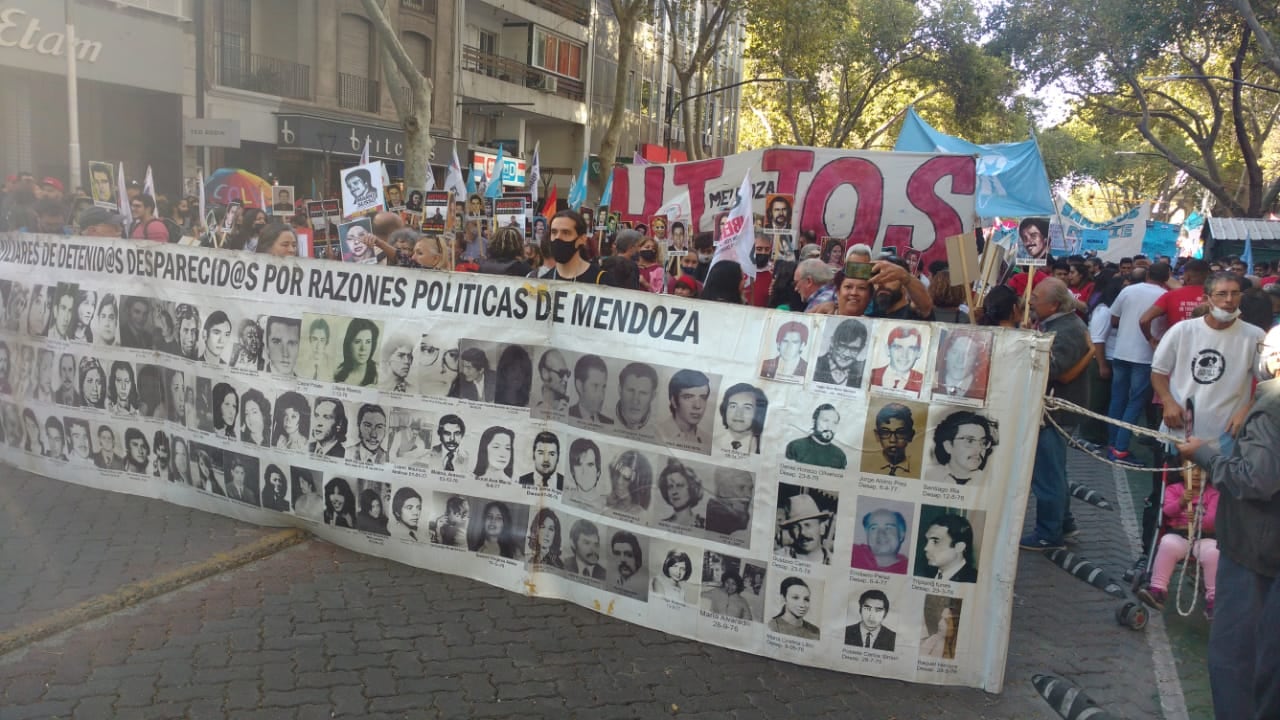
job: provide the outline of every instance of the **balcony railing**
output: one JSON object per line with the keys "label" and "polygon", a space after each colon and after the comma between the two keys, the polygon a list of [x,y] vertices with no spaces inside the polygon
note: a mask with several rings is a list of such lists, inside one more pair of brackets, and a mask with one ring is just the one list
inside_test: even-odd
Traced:
{"label": "balcony railing", "polygon": [[310,68],[305,65],[222,46],[215,41],[213,48],[216,82],[222,86],[296,99],[311,100]]}
{"label": "balcony railing", "polygon": [[380,113],[380,84],[376,81],[371,79],[339,72],[338,77],[338,99],[340,107],[348,109],[372,113]]}
{"label": "balcony railing", "polygon": [[528,88],[545,92],[579,102],[584,101],[583,82],[550,73],[515,60],[483,52],[474,47],[464,46],[463,65],[464,69]]}
{"label": "balcony railing", "polygon": [[401,7],[417,11],[432,16],[437,15],[437,0],[400,0]]}
{"label": "balcony railing", "polygon": [[588,26],[590,21],[590,11],[588,7],[584,7],[572,0],[527,0],[531,4],[541,7],[584,26]]}

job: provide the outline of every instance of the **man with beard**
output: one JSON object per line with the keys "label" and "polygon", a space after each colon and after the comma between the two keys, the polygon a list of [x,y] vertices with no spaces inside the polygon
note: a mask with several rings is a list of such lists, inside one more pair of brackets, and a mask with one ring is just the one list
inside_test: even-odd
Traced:
{"label": "man with beard", "polygon": [[127,297],[125,303],[125,312],[124,321],[119,328],[121,344],[125,347],[145,349],[152,349],[152,338],[151,307],[148,299],[140,297]]}
{"label": "man with beard", "polygon": [[172,448],[172,459],[169,478],[172,482],[190,485],[189,470],[189,456],[186,442],[182,437],[174,436],[171,442]]}
{"label": "man with beard", "polygon": [[956,582],[973,583],[977,581],[977,571],[973,559],[974,534],[969,520],[962,516],[948,513],[938,517],[928,525],[923,540],[924,554],[928,567],[917,567],[916,576]]}
{"label": "man with beard", "polygon": [[573,575],[591,578],[602,581],[606,580],[606,570],[599,565],[600,555],[600,532],[595,524],[585,519],[578,519],[570,529],[572,557],[565,561],[565,571]]}
{"label": "man with beard", "polygon": [[358,409],[357,418],[358,440],[348,447],[346,457],[360,462],[372,464],[382,464],[388,461],[388,453],[384,446],[387,433],[387,424],[385,411],[379,405],[364,404]]}
{"label": "man with beard", "polygon": [[932,469],[925,479],[936,483],[964,485],[972,481],[983,479],[984,471],[997,443],[995,421],[973,411],[962,410],[953,413],[942,420],[935,429],[933,453],[938,465]]}
{"label": "man with beard", "polygon": [[754,495],[754,478],[748,471],[717,466],[714,473],[715,495],[708,503],[706,511],[706,528],[708,532],[731,536],[742,537],[750,532],[751,508]]}
{"label": "man with beard", "polygon": [[642,600],[647,599],[649,584],[648,570],[643,561],[643,551],[638,537],[630,532],[617,530],[611,537],[611,551],[618,572],[613,584],[618,591]]}
{"label": "man with beard", "polygon": [[301,323],[300,319],[271,316],[266,319],[265,332],[265,348],[266,354],[264,368],[267,372],[282,375],[293,375],[295,364],[299,353]]}
{"label": "man with beard", "polygon": [[564,477],[562,473],[557,472],[560,445],[558,437],[552,432],[543,430],[537,434],[533,443],[533,451],[534,471],[522,475],[518,480],[521,485],[531,487],[553,487],[557,490],[563,490],[564,482]]}
{"label": "man with beard", "polygon": [[232,335],[232,324],[227,314],[219,310],[208,315],[204,324],[203,334],[204,338],[203,359],[207,364],[222,366],[227,365],[227,360],[223,357],[227,341]]}
{"label": "man with beard", "polygon": [[407,338],[399,337],[393,337],[385,345],[385,358],[383,366],[388,370],[387,376],[382,380],[382,389],[393,392],[406,393],[412,392],[409,377],[413,362],[413,351],[414,343]]}
{"label": "man with beard", "polygon": [[866,544],[855,544],[852,549],[851,568],[896,574],[906,574],[908,567],[908,558],[900,550],[907,536],[907,521],[900,512],[879,507],[863,515],[861,523],[866,537]]}
{"label": "man with beard", "polygon": [[441,418],[437,427],[437,434],[441,443],[433,447],[431,452],[434,465],[445,471],[454,472],[468,465],[468,454],[459,447],[465,435],[466,425],[461,418],[453,414],[447,414]]}
{"label": "man with beard", "polygon": [[826,545],[830,536],[832,513],[820,509],[811,495],[802,493],[790,497],[784,509],[784,518],[779,524],[779,530],[790,543],[776,547],[776,552],[781,556],[826,565],[830,565],[830,554]]}
{"label": "man with beard", "polygon": [[705,413],[710,394],[710,379],[700,371],[683,369],[674,373],[668,385],[670,419],[664,418],[658,425],[659,434],[668,445],[701,448],[706,444],[706,439],[699,429]]}
{"label": "man with beard", "polygon": [[59,373],[60,385],[54,396],[54,401],[58,404],[66,406],[75,407],[80,405],[80,398],[76,388],[76,360],[70,353],[63,353],[59,359]]}
{"label": "man with beard", "polygon": [[923,381],[923,374],[914,368],[923,351],[923,339],[920,331],[913,327],[898,326],[889,332],[887,339],[889,362],[884,366],[872,369],[870,385],[901,392],[919,395]]}
{"label": "man with beard", "polygon": [[861,321],[849,319],[840,321],[832,334],[827,352],[817,358],[813,378],[814,382],[853,388],[861,387],[865,363],[864,353],[867,343],[867,328]]}
{"label": "man with beard", "polygon": [[176,346],[168,349],[172,353],[184,357],[190,360],[201,360],[199,342],[200,326],[199,313],[196,307],[189,304],[183,303],[176,306],[175,311],[175,316],[177,320],[177,337]]}
{"label": "man with beard", "polygon": [[574,384],[578,397],[578,402],[570,407],[568,411],[569,417],[603,425],[613,425],[615,420],[602,413],[607,386],[608,368],[601,358],[593,354],[584,354],[576,361],[574,371]]}
{"label": "man with beard", "polygon": [[844,452],[833,444],[835,429],[841,418],[834,406],[828,403],[823,403],[817,407],[813,413],[813,430],[809,435],[793,440],[787,445],[785,455],[786,459],[801,463],[843,470],[847,465],[847,458]]}
{"label": "man with beard", "polygon": [[345,457],[346,448],[341,444],[347,433],[347,419],[342,402],[334,398],[323,397],[316,399],[312,416],[312,440],[309,445],[311,454],[339,458]]}
{"label": "man with beard", "polygon": [[119,470],[124,468],[124,459],[115,454],[115,438],[114,431],[108,426],[104,424],[99,427],[98,432],[99,448],[98,452],[94,457],[94,464],[101,469]]}
{"label": "man with beard", "polygon": [[760,438],[767,413],[768,401],[762,390],[746,383],[737,383],[724,392],[719,410],[725,432],[720,434],[719,448],[729,454],[735,456],[758,454],[760,450]]}
{"label": "man with beard", "polygon": [[56,460],[67,460],[64,428],[61,421],[56,416],[48,416],[45,425],[45,457]]}
{"label": "man with beard", "polygon": [[868,451],[864,455],[862,471],[891,476],[918,477],[918,470],[911,467],[911,463],[906,451],[915,438],[914,419],[910,408],[900,403],[887,403],[876,413],[874,434],[880,445],[879,456]]}
{"label": "man with beard", "polygon": [[888,596],[881,589],[871,589],[862,593],[859,598],[859,610],[860,622],[846,627],[844,645],[894,652],[896,644],[896,633],[882,624],[890,606]]}
{"label": "man with beard", "polygon": [[125,438],[127,451],[123,466],[126,471],[139,474],[146,474],[150,452],[149,446],[144,434],[136,428],[131,427],[126,429]]}
{"label": "man with beard", "polygon": [[770,199],[768,210],[769,229],[774,230],[791,230],[791,225],[792,209],[790,200],[786,196],[780,195],[775,195]]}
{"label": "man with beard", "polygon": [[638,431],[645,429],[650,422],[651,406],[658,382],[656,371],[649,364],[633,362],[623,368],[619,376],[619,398],[616,409],[619,421],[627,430]]}
{"label": "man with beard", "polygon": [[866,315],[873,317],[893,319],[930,321],[935,320],[932,299],[928,292],[928,288],[914,275],[909,272],[906,261],[898,257],[887,257],[875,263],[870,281],[875,289],[874,303]]}

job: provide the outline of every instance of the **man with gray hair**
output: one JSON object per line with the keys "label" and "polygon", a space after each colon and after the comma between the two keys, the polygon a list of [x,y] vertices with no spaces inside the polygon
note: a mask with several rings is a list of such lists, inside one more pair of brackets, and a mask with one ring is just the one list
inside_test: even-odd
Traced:
{"label": "man with gray hair", "polygon": [[854,262],[871,263],[872,249],[864,243],[858,243],[849,247],[844,258],[845,262]]}
{"label": "man with gray hair", "polygon": [[794,276],[796,290],[806,303],[804,312],[813,312],[820,306],[827,304],[834,306],[835,300],[835,288],[831,285],[836,271],[818,258],[811,258],[803,261],[797,265]]}
{"label": "man with gray hair", "polygon": [[635,263],[635,256],[638,251],[640,243],[643,237],[639,232],[632,229],[625,229],[619,231],[616,235],[614,243],[615,254],[624,257]]}
{"label": "man with gray hair", "polygon": [[[1041,332],[1053,332],[1046,393],[1077,404],[1084,405],[1087,386],[1085,370],[1092,359],[1094,349],[1086,326],[1074,311],[1075,301],[1067,285],[1059,279],[1049,278],[1036,285],[1031,294],[1030,308]],[[1033,468],[1032,490],[1036,500],[1035,529],[1021,539],[1020,546],[1025,549],[1042,550],[1064,548],[1064,539],[1075,534],[1075,522],[1069,510],[1068,480],[1066,474],[1066,440],[1053,424],[1045,423],[1039,430]],[[1074,416],[1058,410],[1051,415],[1059,425],[1073,421]]]}

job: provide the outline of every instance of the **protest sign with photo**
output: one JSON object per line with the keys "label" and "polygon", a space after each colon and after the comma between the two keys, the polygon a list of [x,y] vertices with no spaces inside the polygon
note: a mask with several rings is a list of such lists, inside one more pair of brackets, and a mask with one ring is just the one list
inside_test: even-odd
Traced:
{"label": "protest sign with photo", "polygon": [[[120,313],[109,325],[94,317],[92,336],[50,321],[3,326],[0,338],[13,357],[53,350],[72,355],[92,391],[71,408],[19,391],[20,379],[0,375],[0,458],[17,468],[96,488],[151,497],[264,525],[298,526],[346,548],[544,598],[557,598],[683,637],[803,665],[923,683],[1002,689],[1019,537],[1027,502],[1051,337],[996,327],[960,341],[926,323],[807,315],[523,278],[336,264],[164,244],[15,234],[0,235],[0,292],[6,301],[46,289],[80,298],[120,297]],[[982,476],[960,486],[943,471],[937,427],[962,421],[992,428],[982,448]],[[883,594],[896,643],[861,646],[858,600],[871,587]],[[878,360],[902,337],[914,343],[909,392],[896,390]],[[984,392],[951,392],[953,366],[972,350],[990,367]],[[166,313],[204,332],[173,340],[156,331],[155,313]],[[951,553],[922,553],[939,528],[971,540]],[[132,379],[136,394],[98,391],[108,377]],[[386,510],[377,526],[356,521],[374,500]],[[836,372],[861,351],[858,373]],[[78,443],[84,425],[109,431]],[[890,542],[865,529],[888,522]],[[785,602],[799,582],[808,602]],[[158,436],[174,450],[164,458],[155,452]]]}
{"label": "protest sign with photo", "polygon": [[342,171],[341,175],[342,197],[342,215],[344,219],[375,212],[384,207],[382,178],[383,166],[381,161],[375,161],[367,164],[353,167]]}
{"label": "protest sign with photo", "polygon": [[500,228],[509,227],[517,230],[523,237],[525,230],[527,200],[522,197],[508,197],[504,196],[493,200],[495,227]]}
{"label": "protest sign with photo", "polygon": [[373,241],[372,224],[371,218],[365,217],[338,226],[338,235],[341,251],[341,259],[345,262],[369,264],[377,262],[377,248]]}
{"label": "protest sign with photo", "polygon": [[426,191],[423,206],[423,213],[422,228],[423,232],[436,233],[442,233],[446,231],[451,210],[451,191]]}
{"label": "protest sign with photo", "polygon": [[293,186],[285,186],[277,185],[272,187],[272,214],[274,215],[287,217],[293,215],[295,208],[295,195]]}
{"label": "protest sign with photo", "polygon": [[114,163],[100,161],[90,161],[89,166],[89,188],[95,205],[115,211],[117,206],[115,183],[116,183]]}

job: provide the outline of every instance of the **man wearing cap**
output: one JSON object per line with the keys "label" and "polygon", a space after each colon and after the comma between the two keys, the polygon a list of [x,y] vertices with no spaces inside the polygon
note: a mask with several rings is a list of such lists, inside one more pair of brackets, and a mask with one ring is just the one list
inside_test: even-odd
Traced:
{"label": "man wearing cap", "polygon": [[807,363],[802,356],[807,342],[809,332],[807,327],[800,322],[791,321],[781,324],[776,334],[777,356],[765,360],[761,367],[760,376],[769,379],[794,379],[803,378],[807,369]]}
{"label": "man wearing cap", "polygon": [[830,535],[832,514],[819,508],[812,496],[808,494],[798,494],[789,498],[784,509],[784,519],[779,523],[780,537],[783,543],[776,548],[776,553],[780,556],[828,565],[830,564],[830,552],[826,546]]}
{"label": "man wearing cap", "polygon": [[123,237],[124,217],[105,208],[99,207],[90,207],[81,213],[78,220],[78,225],[82,236],[119,239]]}
{"label": "man wearing cap", "polygon": [[64,197],[64,187],[59,179],[52,177],[45,177],[40,183],[37,189],[37,195],[42,199],[46,199],[58,201],[62,201]]}

